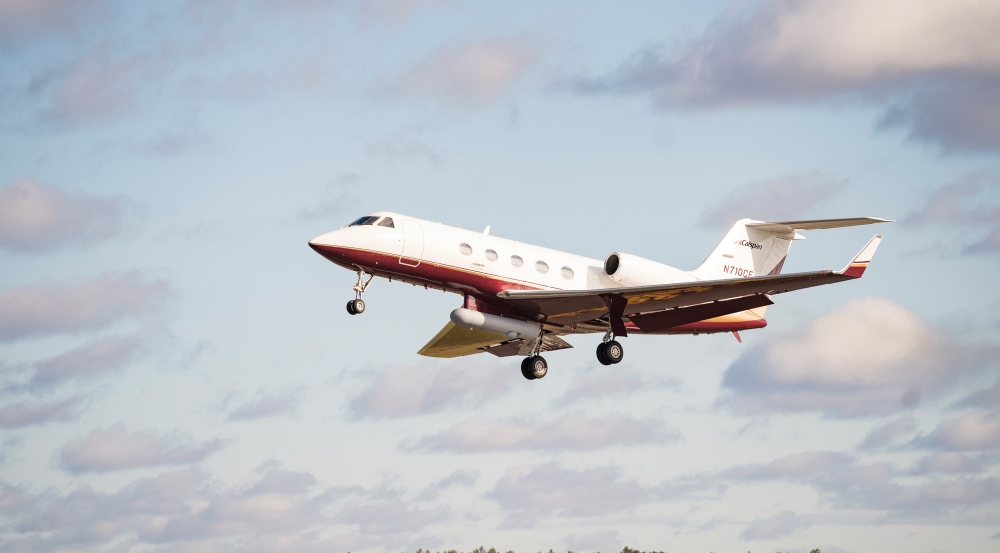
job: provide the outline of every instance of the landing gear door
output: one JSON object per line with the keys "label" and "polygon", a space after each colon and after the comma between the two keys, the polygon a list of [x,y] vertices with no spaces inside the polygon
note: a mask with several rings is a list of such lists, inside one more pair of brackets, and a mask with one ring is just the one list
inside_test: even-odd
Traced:
{"label": "landing gear door", "polygon": [[402,253],[398,263],[410,266],[418,266],[421,262],[424,245],[423,233],[422,228],[419,223],[404,219],[401,222],[403,228],[404,240]]}

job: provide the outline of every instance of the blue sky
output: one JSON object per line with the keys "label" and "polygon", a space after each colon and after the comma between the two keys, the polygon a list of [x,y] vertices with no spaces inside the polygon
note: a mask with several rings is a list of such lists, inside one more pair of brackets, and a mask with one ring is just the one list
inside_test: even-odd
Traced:
{"label": "blue sky", "polygon": [[[994,551],[1000,541],[1000,297],[995,286],[1000,249],[1000,54],[995,37],[1000,8],[995,2],[841,1],[562,3],[483,3],[423,0],[160,2],[0,0],[0,551],[412,551],[418,548],[613,551],[625,546],[664,551]],[[574,349],[551,354],[546,379],[527,383],[509,358],[427,359],[414,354],[444,323],[461,298],[379,280],[368,290],[364,317],[346,315],[355,276],[323,260],[305,245],[309,239],[374,210],[389,210],[598,258],[619,250],[691,270],[736,220],[876,216],[898,220],[891,225],[813,232],[793,246],[785,272],[842,267],[876,231],[886,237],[863,280],[778,296],[763,330],[730,335],[627,338],[625,362],[611,370],[596,363],[596,337],[571,337]]]}

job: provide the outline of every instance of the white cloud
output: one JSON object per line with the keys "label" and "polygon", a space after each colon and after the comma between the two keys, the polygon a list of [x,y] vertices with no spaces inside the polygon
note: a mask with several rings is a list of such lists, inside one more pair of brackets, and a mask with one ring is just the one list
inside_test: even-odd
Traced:
{"label": "white cloud", "polygon": [[73,473],[105,472],[166,465],[177,465],[197,463],[224,447],[224,442],[218,439],[201,442],[194,441],[188,436],[180,434],[162,434],[157,432],[127,431],[122,423],[118,423],[106,429],[95,429],[87,437],[69,442],[60,450],[60,460],[67,470]]}
{"label": "white cloud", "polygon": [[73,247],[86,247],[120,235],[124,230],[128,217],[134,211],[123,197],[100,197],[83,194],[70,194],[56,187],[46,185],[31,179],[21,179],[0,188],[0,248],[17,253],[38,253]]}
{"label": "white cloud", "polygon": [[427,365],[389,368],[378,374],[370,385],[350,402],[350,410],[355,418],[398,418],[431,413],[462,406],[478,406],[506,394],[521,375],[507,366],[481,364],[475,361],[461,360],[437,368]]}
{"label": "white cloud", "polygon": [[723,383],[726,393],[719,399],[719,403],[744,412],[789,411],[817,411],[832,416],[846,417],[893,413],[916,405],[923,398],[941,393],[961,375],[962,371],[981,361],[978,348],[958,345],[946,334],[932,329],[910,310],[888,298],[868,298],[854,301],[816,320],[803,331],[773,337],[747,351],[728,368]]}
{"label": "white cloud", "polygon": [[982,458],[972,458],[964,454],[956,452],[935,452],[920,459],[914,472],[918,474],[944,473],[949,474],[959,474],[978,473],[983,471],[986,466],[986,460]]}
{"label": "white cloud", "polygon": [[622,539],[619,532],[611,530],[602,531],[571,533],[565,537],[567,551],[582,552],[618,551],[622,543]]}
{"label": "white cloud", "polygon": [[422,493],[417,496],[418,500],[430,501],[435,500],[445,491],[453,487],[459,486],[466,487],[474,485],[479,477],[478,472],[462,469],[458,469],[448,476],[437,481],[428,486]]}
{"label": "white cloud", "polygon": [[618,373],[599,370],[575,375],[567,390],[555,403],[562,406],[578,402],[613,397],[626,396],[643,391],[670,388],[678,389],[680,382],[675,379],[667,379],[653,380],[645,378],[638,374],[631,372]]}
{"label": "white cloud", "polygon": [[577,89],[584,92],[653,92],[658,105],[670,109],[698,109],[774,103],[802,103],[849,95],[862,98],[886,108],[881,125],[906,127],[914,138],[935,142],[947,148],[995,150],[1000,147],[1000,104],[994,92],[1000,79],[1000,50],[995,39],[995,30],[1000,23],[1000,5],[974,0],[949,2],[898,0],[871,2],[864,0],[773,0],[756,4],[749,10],[731,10],[697,38],[682,46],[668,59],[655,50],[646,50],[605,78],[577,82]]}
{"label": "white cloud", "polygon": [[57,421],[63,422],[75,419],[78,415],[81,399],[76,397],[47,403],[37,403],[21,402],[9,404],[0,408],[0,428],[15,428]]}
{"label": "white cloud", "polygon": [[437,100],[449,104],[478,106],[494,102],[531,68],[535,65],[538,55],[529,38],[522,36],[506,40],[485,40],[468,42],[444,47],[402,74],[386,87],[396,95]]}
{"label": "white cloud", "polygon": [[125,318],[133,318],[141,316],[160,307],[169,293],[169,287],[164,281],[147,281],[135,272],[108,272],[91,279],[81,281],[69,286],[37,284],[0,291],[0,341],[7,341],[21,338],[99,329]]}
{"label": "white cloud", "polygon": [[227,420],[251,420],[293,413],[297,410],[305,390],[301,387],[293,387],[267,391],[262,389],[257,391],[253,398],[235,407],[227,416]]}
{"label": "white cloud", "polygon": [[980,410],[959,417],[946,420],[942,422],[928,435],[914,439],[914,444],[937,449],[963,451],[1000,449],[1000,417],[988,411]]}
{"label": "white cloud", "polygon": [[108,336],[92,341],[53,357],[32,364],[34,372],[27,387],[37,389],[50,387],[71,379],[91,377],[108,372],[119,371],[141,354],[145,345],[142,339],[135,336],[127,337]]}
{"label": "white cloud", "polygon": [[1000,173],[990,170],[968,172],[952,182],[940,187],[928,194],[919,208],[905,218],[904,223],[922,226],[936,225],[941,228],[960,232],[947,243],[952,254],[956,250],[964,254],[1000,253],[1000,196],[997,192],[1000,184]]}
{"label": "white cloud", "polygon": [[459,424],[442,432],[420,438],[412,447],[416,449],[436,451],[451,451],[465,453],[513,450],[593,450],[617,446],[633,446],[678,439],[679,435],[676,431],[668,430],[658,421],[636,419],[615,413],[599,417],[590,417],[576,410],[551,420],[517,419],[505,421],[489,421],[478,417]]}
{"label": "white cloud", "polygon": [[[648,499],[650,492],[635,481],[623,479],[620,470],[612,467],[603,467],[580,470],[564,468],[554,463],[510,467],[497,482],[489,496],[507,509],[544,514],[558,514],[564,516],[595,516],[631,508]],[[520,519],[527,521],[537,518],[516,512],[511,514],[507,524]]]}
{"label": "white cloud", "polygon": [[902,436],[913,433],[916,429],[916,425],[915,420],[911,417],[903,417],[895,420],[872,429],[866,436],[862,442],[857,448],[861,450],[874,450],[883,448],[894,444]]}
{"label": "white cloud", "polygon": [[788,536],[798,529],[808,526],[794,512],[786,510],[773,516],[762,519],[756,519],[747,526],[740,534],[740,538],[746,540],[768,540]]}
{"label": "white cloud", "polygon": [[706,226],[723,226],[728,227],[738,220],[746,217],[766,221],[798,220],[819,206],[828,198],[845,187],[846,183],[823,174],[813,173],[796,173],[771,180],[749,183],[729,192],[715,204],[705,209],[700,216],[699,222]]}

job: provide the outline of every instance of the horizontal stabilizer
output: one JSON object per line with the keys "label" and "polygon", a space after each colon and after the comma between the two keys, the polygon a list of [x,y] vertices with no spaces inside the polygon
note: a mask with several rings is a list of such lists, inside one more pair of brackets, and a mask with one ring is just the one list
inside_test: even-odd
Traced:
{"label": "horizontal stabilizer", "polygon": [[776,222],[746,223],[747,227],[769,232],[782,233],[788,233],[800,231],[839,228],[889,222],[894,222],[891,220],[873,217],[863,217],[861,218],[852,218],[811,220]]}

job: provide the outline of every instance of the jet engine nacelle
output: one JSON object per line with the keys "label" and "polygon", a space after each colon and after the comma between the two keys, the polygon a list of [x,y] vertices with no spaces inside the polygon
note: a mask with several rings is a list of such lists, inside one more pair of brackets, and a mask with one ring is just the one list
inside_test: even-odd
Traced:
{"label": "jet engine nacelle", "polygon": [[614,252],[607,256],[604,263],[604,273],[621,285],[636,286],[671,283],[692,280],[691,276],[686,272],[670,266],[629,254]]}
{"label": "jet engine nacelle", "polygon": [[519,320],[490,314],[463,308],[457,308],[451,313],[450,318],[456,325],[503,334],[509,339],[519,338],[524,339],[536,339],[541,331],[537,324]]}

